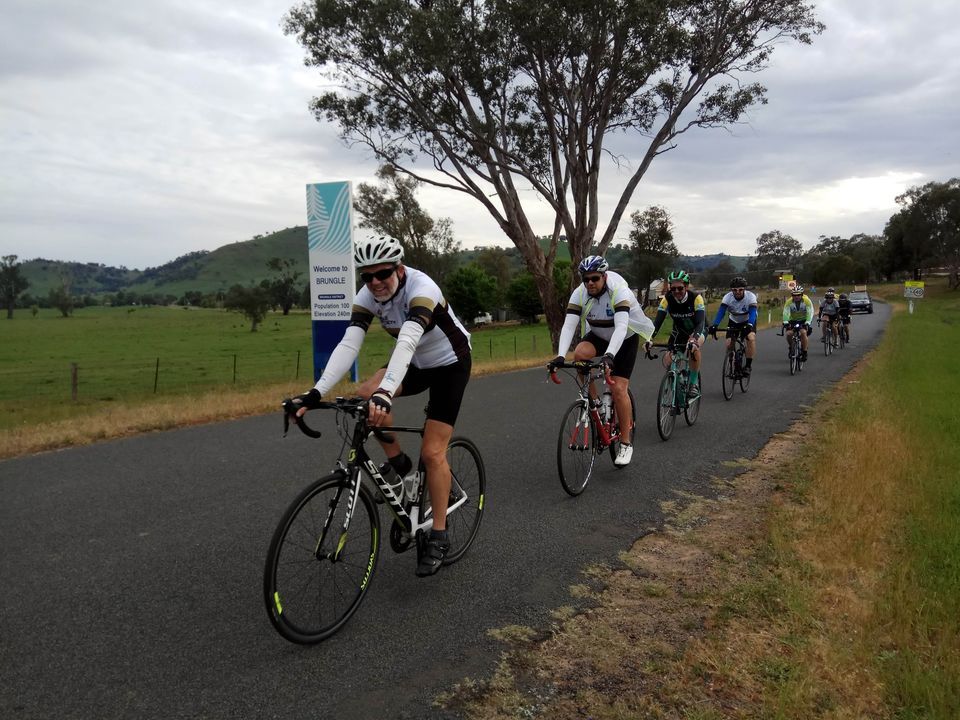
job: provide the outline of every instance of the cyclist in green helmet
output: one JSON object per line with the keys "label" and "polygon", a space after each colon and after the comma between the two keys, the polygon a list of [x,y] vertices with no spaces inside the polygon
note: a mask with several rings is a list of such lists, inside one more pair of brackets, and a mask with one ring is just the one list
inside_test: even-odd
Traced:
{"label": "cyclist in green helmet", "polygon": [[682,347],[689,342],[693,347],[691,352],[689,393],[692,398],[699,390],[697,382],[700,368],[700,348],[705,337],[706,306],[701,294],[689,290],[690,280],[689,274],[681,269],[668,274],[668,290],[660,302],[654,322],[654,332],[650,340],[645,343],[645,350],[649,352],[652,341],[668,314],[673,320],[673,329],[668,343],[676,347]]}

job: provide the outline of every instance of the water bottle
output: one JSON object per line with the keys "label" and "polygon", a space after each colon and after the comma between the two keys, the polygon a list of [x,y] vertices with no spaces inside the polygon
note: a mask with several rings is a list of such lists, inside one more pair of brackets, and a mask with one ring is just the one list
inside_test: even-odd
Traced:
{"label": "water bottle", "polygon": [[604,420],[608,420],[612,417],[613,409],[613,405],[612,394],[610,390],[604,390],[601,397],[601,413]]}
{"label": "water bottle", "polygon": [[379,468],[379,470],[385,484],[389,486],[399,502],[403,501],[404,493],[403,495],[404,488],[403,479],[397,473],[392,464],[389,461],[382,464]]}

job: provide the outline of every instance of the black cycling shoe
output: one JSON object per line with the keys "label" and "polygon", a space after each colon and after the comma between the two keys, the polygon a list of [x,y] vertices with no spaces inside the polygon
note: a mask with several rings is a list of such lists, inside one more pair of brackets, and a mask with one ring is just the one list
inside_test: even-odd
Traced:
{"label": "black cycling shoe", "polygon": [[416,569],[416,575],[419,577],[425,577],[430,576],[438,572],[442,565],[445,557],[450,548],[450,542],[431,538],[426,541]]}
{"label": "black cycling shoe", "polygon": [[748,377],[751,375],[752,370],[751,366],[744,366],[741,372],[743,376]]}

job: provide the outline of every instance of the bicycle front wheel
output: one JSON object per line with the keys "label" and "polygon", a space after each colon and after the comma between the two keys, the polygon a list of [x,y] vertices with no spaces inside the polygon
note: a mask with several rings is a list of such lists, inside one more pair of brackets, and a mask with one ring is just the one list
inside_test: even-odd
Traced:
{"label": "bicycle front wheel", "polygon": [[315,644],[336,633],[358,609],[373,577],[378,557],[380,533],[379,519],[373,499],[362,484],[347,532],[343,530],[345,517],[351,512],[350,482],[344,473],[334,473],[311,484],[295,499],[282,516],[270,542],[264,573],[264,598],[271,623],[284,638],[297,644]]}
{"label": "bicycle front wheel", "polygon": [[596,449],[598,442],[597,433],[592,421],[586,404],[581,401],[574,401],[565,413],[560,426],[557,449],[558,472],[563,489],[571,496],[576,496],[583,492],[592,474],[597,454]]}
{"label": "bicycle front wheel", "polygon": [[722,369],[723,373],[723,394],[725,399],[729,401],[733,396],[735,385],[737,381],[735,371],[734,356],[733,352],[727,352],[724,357]]}
{"label": "bicycle front wheel", "polygon": [[[739,375],[739,383],[742,394],[746,392],[750,383],[751,376],[743,374],[742,369]],[[745,355],[741,352],[737,352],[736,365],[739,369],[743,367]]]}
{"label": "bicycle front wheel", "polygon": [[[443,565],[449,565],[460,559],[466,552],[476,537],[483,514],[485,502],[485,469],[481,454],[472,441],[462,437],[456,437],[450,440],[447,450],[447,459],[451,472],[451,488],[448,509],[446,523],[450,547],[443,560]],[[430,505],[429,492],[424,492],[421,517],[428,517]],[[457,505],[465,497],[463,503]]]}
{"label": "bicycle front wheel", "polygon": [[[609,430],[615,439],[610,444],[609,449],[611,460],[615,461],[620,449],[623,428],[621,426],[620,419],[614,407],[614,416]],[[636,409],[635,400],[632,391],[628,387],[628,394],[631,410],[631,420],[632,428],[630,434],[631,443],[632,445],[636,426]],[[618,469],[624,467],[614,465]]]}
{"label": "bicycle front wheel", "polygon": [[657,406],[657,422],[658,432],[663,441],[667,441],[673,432],[677,411],[675,404],[675,390],[676,380],[672,372],[666,372],[660,384]]}

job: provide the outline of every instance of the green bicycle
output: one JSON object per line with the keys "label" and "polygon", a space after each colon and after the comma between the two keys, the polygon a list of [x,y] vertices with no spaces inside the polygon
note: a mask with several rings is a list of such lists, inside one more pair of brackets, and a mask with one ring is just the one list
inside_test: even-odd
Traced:
{"label": "green bicycle", "polygon": [[[657,429],[662,440],[667,441],[672,434],[677,416],[682,413],[688,426],[693,426],[699,414],[701,401],[701,386],[702,376],[698,376],[696,384],[696,392],[691,398],[690,389],[690,372],[689,367],[693,344],[688,342],[683,350],[678,346],[671,344],[656,344],[651,347],[665,348],[671,359],[660,385],[657,400]],[[648,359],[656,359],[661,356],[647,351],[646,355]]]}

